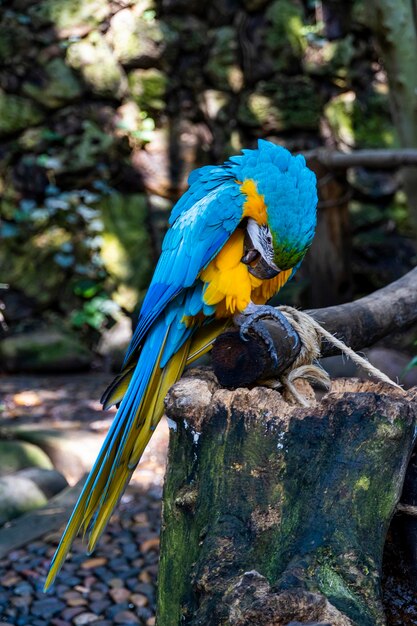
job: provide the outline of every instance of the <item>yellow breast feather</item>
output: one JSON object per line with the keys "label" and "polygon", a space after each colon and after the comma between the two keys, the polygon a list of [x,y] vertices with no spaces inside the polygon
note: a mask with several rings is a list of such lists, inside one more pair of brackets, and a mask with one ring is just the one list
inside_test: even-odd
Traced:
{"label": "yellow breast feather", "polygon": [[244,230],[237,229],[218,254],[200,274],[200,278],[207,284],[204,294],[204,302],[211,306],[216,304],[216,317],[227,317],[245,309],[251,300],[252,289],[256,286],[260,286],[263,282],[248,273],[247,266],[241,262],[244,246]]}
{"label": "yellow breast feather", "polygon": [[282,271],[275,277],[269,280],[265,280],[258,286],[254,288],[251,295],[252,301],[256,304],[264,304],[278,292],[285,284],[289,279],[294,269],[290,268],[290,269]]}

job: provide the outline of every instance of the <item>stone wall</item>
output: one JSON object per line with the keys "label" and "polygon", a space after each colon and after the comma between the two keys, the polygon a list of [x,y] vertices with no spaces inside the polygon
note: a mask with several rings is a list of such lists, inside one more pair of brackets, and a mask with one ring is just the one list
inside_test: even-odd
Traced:
{"label": "stone wall", "polygon": [[360,2],[350,3],[341,18],[323,24],[312,3],[295,0],[70,0],[15,0],[12,9],[1,8],[0,39],[0,174],[1,199],[0,300],[5,303],[3,329],[9,334],[54,328],[60,333],[74,333],[92,348],[105,328],[133,309],[142,296],[154,266],[171,204],[186,187],[187,174],[198,164],[222,161],[225,157],[255,143],[258,137],[269,137],[298,151],[324,144],[343,147],[392,145],[394,139],[387,108],[386,81],[372,49]]}

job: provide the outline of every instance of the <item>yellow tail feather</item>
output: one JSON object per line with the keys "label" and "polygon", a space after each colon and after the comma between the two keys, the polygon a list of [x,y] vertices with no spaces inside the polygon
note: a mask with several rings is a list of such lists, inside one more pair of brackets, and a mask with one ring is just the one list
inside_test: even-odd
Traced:
{"label": "yellow tail feather", "polygon": [[119,403],[123,398],[129,385],[135,369],[136,362],[125,369],[116,377],[105,391],[100,400],[104,409],[107,409],[114,405]]}
{"label": "yellow tail feather", "polygon": [[[92,551],[105,528],[113,511],[124,491],[164,411],[164,399],[169,389],[180,377],[185,367],[210,350],[215,339],[229,324],[229,320],[219,320],[194,332],[193,340],[189,339],[177,352],[163,369],[160,368],[160,359],[165,343],[163,344],[145,393],[123,444],[123,449],[120,455],[120,447],[125,433],[121,432],[115,440],[104,445],[100,452],[94,468],[88,477],[85,486],[68,524],[57,550],[45,583],[45,591],[52,585],[70,549],[72,542],[81,528],[85,533],[91,525],[87,551]],[[122,400],[134,370],[129,368],[118,377],[105,393],[106,403]],[[119,457],[117,468],[112,467],[118,453]]]}
{"label": "yellow tail feather", "polygon": [[230,319],[219,319],[203,326],[197,330],[193,336],[185,366],[191,365],[196,360],[211,350],[214,342],[220,333],[224,331],[227,327],[231,326],[232,322]]}
{"label": "yellow tail feather", "polygon": [[[57,551],[46,580],[45,591],[52,584],[61,567],[80,528],[87,529],[92,524],[88,545],[89,553],[93,550],[106,525],[146,447],[163,413],[164,407],[163,401],[168,390],[181,375],[187,359],[190,341],[187,341],[171,359],[163,370],[159,367],[160,355],[153,371],[147,389],[125,441],[119,464],[115,470],[112,466],[119,451],[123,433],[121,433],[110,449],[108,445],[102,448],[94,469],[89,476],[82,494],[75,508]],[[111,471],[113,474],[107,486]]]}

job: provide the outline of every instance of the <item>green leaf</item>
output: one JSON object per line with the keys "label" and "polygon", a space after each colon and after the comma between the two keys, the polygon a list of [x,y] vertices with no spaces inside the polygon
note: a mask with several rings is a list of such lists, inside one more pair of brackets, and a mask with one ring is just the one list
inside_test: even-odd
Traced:
{"label": "green leaf", "polygon": [[87,279],[81,279],[74,284],[73,290],[74,294],[80,297],[87,299],[93,298],[101,289],[101,285],[93,280]]}

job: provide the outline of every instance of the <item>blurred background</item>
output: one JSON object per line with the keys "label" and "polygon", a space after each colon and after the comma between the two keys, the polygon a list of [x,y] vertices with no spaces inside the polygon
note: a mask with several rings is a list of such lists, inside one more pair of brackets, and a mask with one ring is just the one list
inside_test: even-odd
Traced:
{"label": "blurred background", "polygon": [[[172,203],[186,189],[188,173],[199,165],[220,162],[264,137],[309,155],[319,146],[349,152],[357,149],[417,147],[417,114],[409,102],[417,83],[414,61],[417,47],[411,2],[398,2],[392,16],[383,2],[292,0],[150,1],[70,0],[16,0],[3,6],[0,30],[0,166],[1,213],[0,238],[1,368],[7,371],[67,371],[117,363],[116,348],[128,340],[131,316],[142,299],[156,262]],[[280,299],[309,307],[332,305],[367,293],[403,275],[416,263],[416,192],[407,208],[407,189],[398,170],[327,167],[311,156],[309,163],[317,172],[321,201],[319,207],[320,220],[316,240],[303,269]],[[384,63],[393,74],[390,88]]]}
{"label": "blurred background", "polygon": [[[350,155],[359,150],[417,149],[417,19],[414,1],[377,0],[124,0],[16,0],[0,3],[0,476],[2,502],[13,503],[0,509],[0,524],[42,503],[68,483],[75,484],[90,465],[114,413],[102,413],[98,398],[120,362],[159,253],[171,206],[186,188],[189,171],[203,164],[220,163],[263,137],[305,154],[319,181],[319,222],[316,239],[300,272],[279,296],[281,302],[309,308],[338,304],[367,294],[406,274],[417,262],[417,167],[382,167],[378,153],[371,152],[372,168],[360,159],[338,166],[332,157],[334,150]],[[66,607],[41,605],[33,614],[33,593],[39,593],[51,550],[40,541],[27,551],[20,549],[32,524],[27,524],[14,543],[0,534],[0,585],[8,589],[30,582],[26,605],[17,601],[5,618],[20,624],[65,624],[85,612],[98,616],[117,604],[120,612],[132,610],[126,582],[124,600],[106,596],[109,605],[87,609],[69,596]],[[368,353],[372,361],[392,376],[417,384],[416,369],[406,369],[417,352],[415,328],[399,336],[391,337]],[[139,584],[146,587],[133,612],[139,623],[153,624],[153,591],[148,589],[157,572],[153,543],[135,557],[149,564]],[[142,476],[155,516],[152,489],[161,490],[166,430],[145,459]],[[91,568],[104,567],[103,581],[121,574],[116,563],[110,572],[105,549],[102,564],[92,563]],[[153,521],[139,538],[136,544],[155,540],[159,521]],[[6,575],[10,562],[23,560],[29,574]],[[68,582],[67,591],[78,584],[95,587],[87,566],[78,582]],[[349,375],[353,370],[339,361],[332,365],[334,374]],[[107,544],[123,555],[123,545],[114,547],[113,538],[122,536],[112,526]],[[28,503],[35,484],[43,495],[34,503]],[[146,516],[142,504],[127,518]],[[10,595],[0,595],[0,607],[10,606]],[[19,471],[22,498],[16,502]],[[5,556],[11,545],[17,546],[13,557]],[[71,579],[80,575],[75,559]],[[60,614],[71,607],[74,611],[68,619]],[[417,605],[410,595],[410,615]]]}

